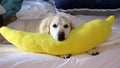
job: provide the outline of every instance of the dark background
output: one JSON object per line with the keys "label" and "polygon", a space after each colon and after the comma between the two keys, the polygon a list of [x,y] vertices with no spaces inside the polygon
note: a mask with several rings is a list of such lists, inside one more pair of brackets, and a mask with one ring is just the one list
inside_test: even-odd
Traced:
{"label": "dark background", "polygon": [[120,8],[120,0],[54,0],[55,2],[56,7],[59,9],[67,9],[80,8],[84,8],[97,9],[115,9]]}

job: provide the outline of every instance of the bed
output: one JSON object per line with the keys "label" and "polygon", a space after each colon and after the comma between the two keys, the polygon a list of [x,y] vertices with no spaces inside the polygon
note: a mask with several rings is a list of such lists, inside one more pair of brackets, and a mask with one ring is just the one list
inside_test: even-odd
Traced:
{"label": "bed", "polygon": [[[65,59],[50,55],[46,54],[34,53],[22,51],[16,48],[14,45],[10,44],[1,43],[0,46],[0,68],[120,68],[120,34],[120,15],[118,14],[116,14],[116,22],[113,27],[112,29],[113,31],[111,35],[108,39],[108,40],[98,46],[100,47],[96,48],[100,51],[100,54],[95,56],[88,55],[87,53],[80,54],[76,55],[74,55],[70,58],[69,59]],[[21,21],[25,23],[29,22],[33,22],[34,21],[42,18],[46,16],[47,15],[46,12],[49,12],[47,11],[43,11],[42,12],[43,8],[38,10],[38,4],[28,1],[30,2],[24,2],[25,5],[22,8],[17,14],[18,19],[14,22],[9,24],[8,27],[15,28],[13,29],[17,29],[21,28],[20,23]],[[88,15],[73,15],[67,14],[63,12],[59,12],[59,13],[67,16],[70,17],[73,22],[75,26],[76,27],[81,24],[88,21],[98,18],[106,18],[107,16]],[[33,8],[35,11],[36,12],[32,12]],[[51,12],[55,12],[51,10],[50,10],[48,11]],[[38,11],[39,11],[41,10],[41,11],[38,15]],[[52,6],[50,6],[46,8],[50,8]],[[19,27],[15,27],[18,25],[19,25]],[[30,9],[32,6],[32,10]],[[31,18],[32,20],[32,21],[30,20]],[[34,20],[33,18],[34,15]],[[28,31],[30,31],[29,29]]]}

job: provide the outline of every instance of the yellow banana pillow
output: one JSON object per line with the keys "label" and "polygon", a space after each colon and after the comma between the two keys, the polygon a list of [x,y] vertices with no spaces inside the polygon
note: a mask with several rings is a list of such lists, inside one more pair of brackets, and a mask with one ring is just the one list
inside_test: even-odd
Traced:
{"label": "yellow banana pillow", "polygon": [[0,28],[0,32],[9,42],[13,44],[18,48],[22,50],[28,51],[30,52],[45,53],[55,55],[72,54],[76,54],[84,52],[95,47],[106,40],[109,36],[112,30],[112,26],[115,21],[115,20],[114,16],[110,16],[110,17],[104,20],[105,19],[98,19],[90,21],[72,30],[68,38],[64,41],[58,41],[54,40],[51,36],[47,34],[33,33],[21,31],[11,29],[7,27],[4,27]]}

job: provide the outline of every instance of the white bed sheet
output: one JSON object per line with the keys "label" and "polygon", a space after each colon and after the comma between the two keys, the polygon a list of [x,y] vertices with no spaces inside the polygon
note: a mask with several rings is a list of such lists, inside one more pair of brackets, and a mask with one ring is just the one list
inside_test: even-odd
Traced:
{"label": "white bed sheet", "polygon": [[[58,58],[58,57],[45,54],[41,54],[26,52],[20,50],[16,48],[12,45],[11,46],[7,44],[0,44],[0,68],[120,68],[120,26],[120,16],[117,16],[116,19],[116,23],[113,27],[113,31],[109,39],[98,47],[98,49],[100,52],[100,54],[96,56],[92,56],[84,53],[84,54],[73,55],[71,58],[67,59]],[[17,15],[19,20],[13,23],[15,24],[14,27],[17,25],[20,25],[16,22],[22,22],[20,20],[24,21],[24,23],[28,22],[31,19],[33,19],[33,16],[37,19],[43,15],[41,14],[42,13],[38,14],[36,13],[40,12],[38,10],[32,14],[31,11],[33,10],[29,9],[28,11],[20,11]],[[76,17],[70,15],[69,17],[74,21],[72,22],[76,25],[75,26],[81,25],[80,24],[93,19],[100,18],[106,18],[103,16],[88,16],[80,15]],[[13,27],[13,24],[11,24],[12,26],[10,27]],[[36,7],[34,7],[35,9],[36,11]],[[30,14],[32,15],[29,15]]]}

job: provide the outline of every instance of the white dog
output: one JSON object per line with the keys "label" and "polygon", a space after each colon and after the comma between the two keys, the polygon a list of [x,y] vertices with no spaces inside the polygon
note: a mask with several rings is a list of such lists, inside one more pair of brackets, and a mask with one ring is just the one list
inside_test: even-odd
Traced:
{"label": "white dog", "polygon": [[[51,16],[44,19],[43,20],[40,25],[39,29],[41,33],[45,33],[49,34],[55,39],[59,41],[63,41],[64,40],[68,37],[70,32],[74,27],[74,26],[70,20],[70,19],[67,18],[62,16],[57,15],[55,16]],[[95,55],[99,54],[99,53],[96,48],[89,50],[87,53],[91,55]],[[66,54],[68,55],[61,55],[59,56],[63,58],[67,58],[71,57],[71,54]]]}

